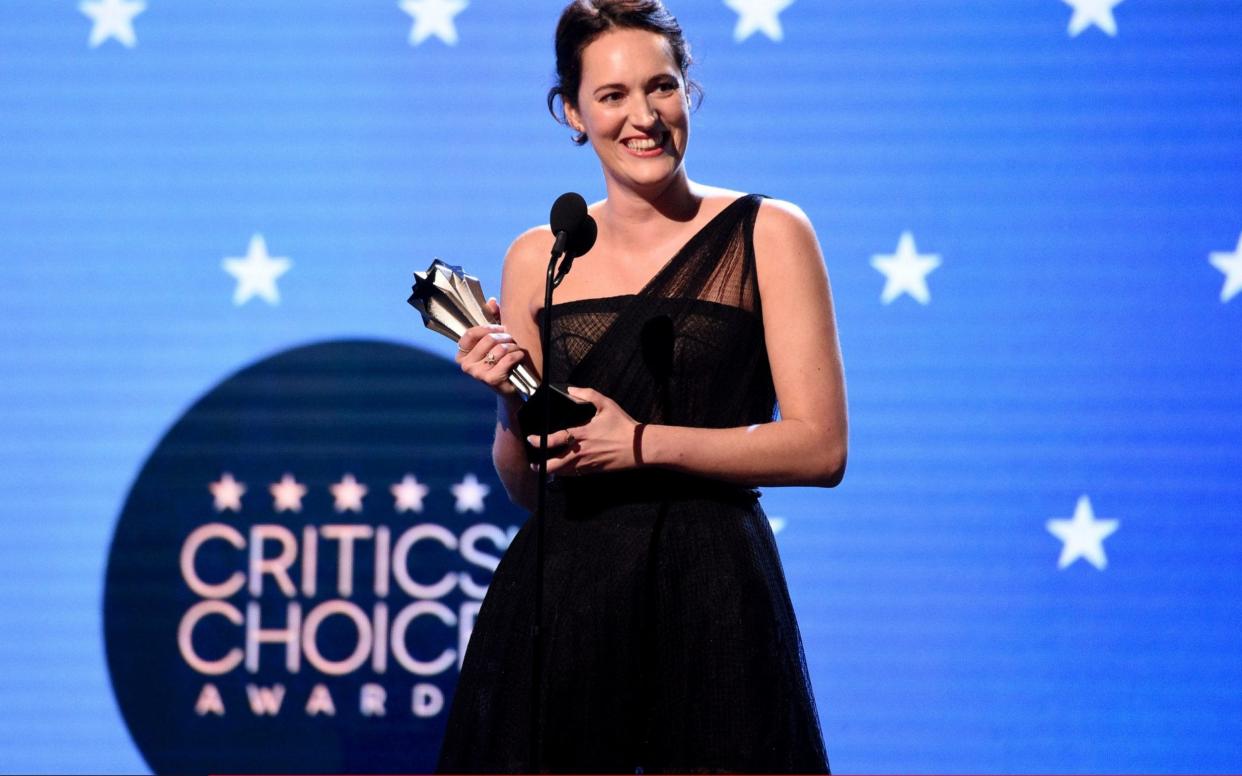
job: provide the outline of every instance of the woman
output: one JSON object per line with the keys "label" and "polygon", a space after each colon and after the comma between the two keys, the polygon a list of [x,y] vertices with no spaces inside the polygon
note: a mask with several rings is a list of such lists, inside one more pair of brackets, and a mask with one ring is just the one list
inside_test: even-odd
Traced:
{"label": "woman", "polygon": [[[539,768],[554,771],[702,771],[825,772],[827,762],[795,620],[770,528],[752,487],[763,485],[837,485],[844,472],[847,434],[843,376],[824,261],[809,221],[794,205],[694,183],[685,171],[690,109],[689,52],[676,21],[657,0],[576,0],[563,11],[556,38],[558,84],[551,92],[580,145],[589,141],[601,163],[608,197],[590,208],[599,226],[599,239],[558,289],[552,312],[552,356],[548,377],[598,408],[590,424],[551,435],[553,481],[547,507]],[[498,567],[473,632],[450,717],[439,769],[452,772],[529,770],[534,536],[524,527]],[[470,329],[458,344],[461,369],[495,389],[501,398],[493,460],[512,501],[533,508],[536,482],[515,417],[520,404],[505,376],[520,361],[542,372],[538,330],[551,232],[540,226],[518,237],[505,258],[500,305],[490,302],[505,325]]]}

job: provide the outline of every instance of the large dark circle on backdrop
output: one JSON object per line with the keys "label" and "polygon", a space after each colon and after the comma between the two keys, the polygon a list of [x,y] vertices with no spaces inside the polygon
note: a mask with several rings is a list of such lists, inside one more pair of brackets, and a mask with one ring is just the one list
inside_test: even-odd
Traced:
{"label": "large dark circle on backdrop", "polygon": [[[329,676],[311,669],[304,658],[296,675],[285,670],[283,644],[261,646],[259,672],[251,674],[242,666],[222,676],[202,676],[189,667],[176,646],[180,618],[201,598],[189,589],[180,572],[179,553],[189,532],[206,523],[225,523],[243,535],[256,523],[283,525],[300,538],[304,526],[328,523],[390,526],[394,539],[412,524],[437,523],[459,538],[466,527],[488,522],[510,532],[526,516],[507,501],[489,460],[496,411],[493,395],[447,360],[404,346],[372,341],[335,341],[301,347],[272,356],[231,376],[194,404],[165,435],[141,470],[123,508],[110,551],[104,597],[104,626],[108,664],[117,701],[139,750],[156,773],[417,772],[433,768],[458,667],[424,678],[397,669],[390,655],[386,674],[374,674],[370,662],[347,676]],[[489,571],[436,543],[423,541],[409,555],[412,574],[426,584],[463,570],[481,585],[490,582]],[[359,550],[355,562],[356,587],[349,600],[369,613],[380,600],[396,611],[413,600],[397,590],[378,598],[372,586],[373,553]],[[457,644],[457,633],[427,616],[409,629],[408,651],[427,661]],[[217,539],[196,565],[201,577],[217,583],[246,568],[246,554]],[[201,623],[196,649],[209,659],[242,645],[242,629],[219,616]],[[262,597],[254,599],[245,588],[227,600],[244,613],[250,600],[258,601],[265,628],[283,625],[289,600],[268,577]],[[318,633],[322,654],[338,661],[350,652],[354,631],[345,617],[332,617]],[[329,486],[349,473],[369,488],[362,513],[337,513]],[[268,488],[288,472],[308,487],[301,512],[275,512]],[[298,599],[305,611],[336,595],[336,545],[320,545],[318,596]],[[429,487],[422,512],[396,511],[389,487],[410,472]],[[227,472],[246,486],[240,513],[216,511],[208,486]],[[451,487],[471,473],[490,490],[483,513],[460,512]],[[411,713],[411,687],[421,681],[441,688],[447,704],[442,712],[423,719]],[[245,685],[274,686],[286,687],[280,713],[259,717],[250,710]],[[388,695],[384,717],[360,714],[359,686],[378,682]],[[332,694],[336,715],[307,715],[305,708],[313,685],[324,684]],[[216,685],[227,710],[223,716],[196,713],[195,704],[206,682]],[[455,611],[468,600],[459,587],[436,601]],[[483,543],[478,546],[499,557],[503,547]]]}

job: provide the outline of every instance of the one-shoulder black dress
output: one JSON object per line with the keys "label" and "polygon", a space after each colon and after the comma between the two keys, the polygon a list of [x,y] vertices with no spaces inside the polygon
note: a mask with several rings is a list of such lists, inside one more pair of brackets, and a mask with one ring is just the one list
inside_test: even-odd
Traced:
{"label": "one-shoulder black dress", "polygon": [[[827,772],[828,765],[797,626],[774,538],[755,491],[660,469],[557,478],[549,493],[545,530],[540,769],[553,772]],[[594,388],[618,402],[633,418],[653,424],[722,428],[770,422],[774,417],[775,395],[766,351],[751,235],[761,197],[749,195],[732,202],[697,233],[638,294],[553,305],[551,381]],[[528,520],[499,563],[477,619],[455,693],[438,768],[443,773],[530,771],[532,710],[531,629],[534,613],[534,530]]]}

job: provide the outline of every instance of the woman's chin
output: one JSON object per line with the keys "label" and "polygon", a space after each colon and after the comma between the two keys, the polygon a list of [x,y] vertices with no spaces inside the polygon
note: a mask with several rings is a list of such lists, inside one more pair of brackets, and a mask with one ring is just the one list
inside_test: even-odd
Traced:
{"label": "woman's chin", "polygon": [[626,165],[612,176],[627,186],[641,191],[662,190],[674,180],[681,170],[681,165],[668,155],[658,159],[644,160],[644,165]]}

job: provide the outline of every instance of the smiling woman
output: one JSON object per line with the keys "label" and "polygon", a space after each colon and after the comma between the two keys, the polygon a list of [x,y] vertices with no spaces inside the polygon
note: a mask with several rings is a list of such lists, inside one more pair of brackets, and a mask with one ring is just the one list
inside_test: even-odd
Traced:
{"label": "smiling woman", "polygon": [[[544,375],[537,324],[547,314],[552,334],[545,379],[571,384],[571,392],[597,407],[589,424],[550,435],[552,484],[545,514],[546,563],[542,615],[534,611],[535,549],[529,523],[513,541],[494,574],[465,658],[440,759],[442,772],[826,772],[828,765],[797,626],[773,536],[754,487],[789,484],[835,486],[843,476],[847,438],[844,382],[827,277],[816,237],[803,212],[791,204],[692,182],[684,167],[690,136],[690,50],[675,19],[657,0],[577,0],[564,9],[556,34],[558,81],[547,102],[599,158],[608,197],[589,208],[599,227],[598,240],[560,287],[552,309],[542,310],[544,270],[553,235],[543,226],[520,235],[505,258],[501,303],[489,303],[505,325],[473,328],[460,339],[458,361],[464,371],[496,389],[500,406],[492,459],[513,502],[530,507],[536,484],[515,419],[519,404],[506,377],[518,362]],[[538,626],[544,648],[534,656],[526,635]],[[530,739],[532,709],[537,709],[537,740]],[[542,685],[532,686],[534,659]]]}
{"label": "smiling woman", "polygon": [[[684,74],[680,72],[669,41],[661,35],[640,29],[620,29],[596,40],[581,53],[583,78],[576,99],[565,102],[565,120],[591,143],[600,160],[609,183],[639,190],[667,183],[680,167],[685,156],[689,138],[688,107]],[[657,162],[629,163],[630,158]]]}

